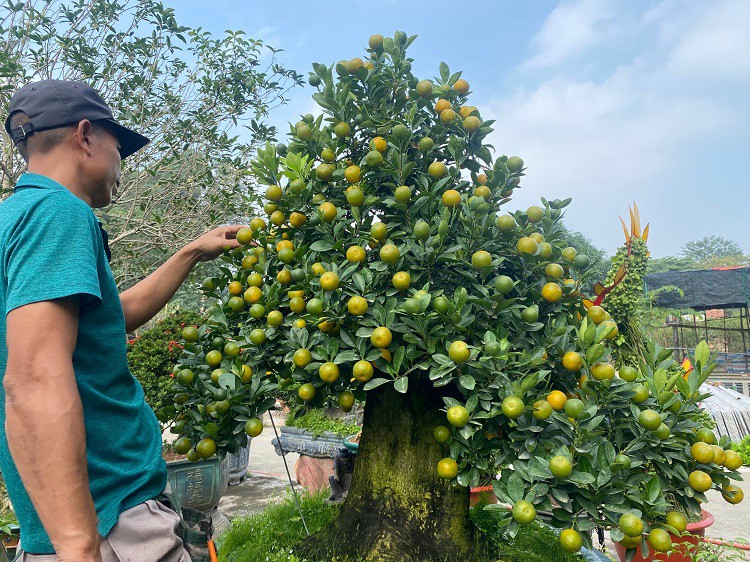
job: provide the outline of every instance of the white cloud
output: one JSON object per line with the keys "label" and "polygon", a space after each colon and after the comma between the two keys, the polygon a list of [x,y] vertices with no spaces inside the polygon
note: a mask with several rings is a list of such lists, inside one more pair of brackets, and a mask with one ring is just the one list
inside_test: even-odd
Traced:
{"label": "white cloud", "polygon": [[580,0],[576,2],[563,2],[553,10],[546,20],[542,28],[532,41],[536,51],[534,56],[525,63],[525,68],[536,68],[545,67],[557,64],[571,57],[579,55],[591,46],[597,43],[609,35],[613,29],[610,24],[614,14],[609,2],[605,0]]}
{"label": "white cloud", "polygon": [[[750,59],[750,45],[729,60],[724,60],[748,38],[735,30],[748,27],[737,10],[737,2],[708,3],[675,16],[677,4],[667,0],[620,29],[614,41],[620,48],[624,37],[633,37],[627,46],[616,51],[636,53],[625,64],[611,66],[610,72],[587,79],[580,78],[580,60],[599,62],[599,68],[606,68],[606,55],[601,54],[612,45],[591,29],[592,13],[581,9],[585,1],[569,7],[568,17],[578,14],[582,21],[577,25],[568,18],[569,29],[589,30],[579,34],[587,45],[576,52],[569,37],[561,39],[559,56],[544,48],[520,65],[519,88],[512,94],[490,100],[480,108],[483,115],[496,120],[495,130],[488,140],[500,154],[518,154],[529,168],[511,206],[518,209],[539,201],[540,196],[555,198],[575,197],[569,212],[571,223],[601,242],[619,243],[616,214],[626,212],[627,205],[636,199],[646,220],[658,214],[659,230],[690,240],[690,228],[673,213],[703,214],[703,202],[689,195],[706,186],[684,185],[692,170],[707,169],[700,162],[704,149],[742,136],[750,111],[746,101],[733,99],[739,90],[726,80],[723,84],[695,79],[697,75],[719,74],[727,79],[747,79],[746,59]],[[533,74],[522,71],[546,62],[562,61],[576,54],[580,55],[566,75],[566,65],[560,64],[553,77],[534,84]],[[538,37],[552,37],[553,24],[560,25],[559,7],[550,15]],[[590,218],[605,209],[604,226]],[[710,69],[705,66],[715,57],[723,59]],[[662,237],[663,248],[672,243],[668,234]]]}
{"label": "white cloud", "polygon": [[706,10],[690,24],[676,43],[669,62],[670,69],[681,74],[737,78],[746,80],[750,79],[750,4],[745,0],[737,0],[723,3],[709,3]]}

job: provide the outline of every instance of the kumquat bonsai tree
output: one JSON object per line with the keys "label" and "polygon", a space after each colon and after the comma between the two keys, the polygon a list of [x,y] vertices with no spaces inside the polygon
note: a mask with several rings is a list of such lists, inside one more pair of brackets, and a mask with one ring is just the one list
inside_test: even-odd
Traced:
{"label": "kumquat bonsai tree", "polygon": [[602,306],[585,307],[579,288],[591,261],[561,238],[561,218],[570,199],[545,199],[523,211],[505,211],[524,174],[524,161],[516,156],[495,156],[485,141],[494,124],[470,104],[470,83],[442,62],[435,78],[414,77],[407,49],[417,37],[398,32],[391,38],[373,34],[365,54],[330,66],[316,63],[309,79],[322,114],[304,116],[289,130],[288,141],[259,150],[251,172],[266,189],[265,218],[256,217],[236,236],[245,246],[224,256],[224,262],[202,286],[215,303],[206,325],[184,329],[184,355],[175,369],[174,403],[159,415],[175,420],[176,448],[195,460],[235,451],[264,428],[258,417],[279,398],[300,409],[364,403],[364,423],[351,490],[334,523],[298,545],[294,554],[307,560],[482,560],[483,537],[470,519],[469,490],[489,475],[501,504],[488,507],[509,537],[535,519],[537,511],[549,512],[563,547],[573,553],[591,542],[589,532],[597,526],[611,528],[613,540],[662,551],[671,548],[669,534],[684,530],[685,514],[695,512],[710,488],[720,488],[731,503],[742,499],[729,479],[739,479],[737,456],[717,445],[698,406],[698,388],[715,364],[706,344],[699,345],[689,377],[671,375],[671,353],[650,344],[642,359],[616,372],[608,347],[617,327]]}

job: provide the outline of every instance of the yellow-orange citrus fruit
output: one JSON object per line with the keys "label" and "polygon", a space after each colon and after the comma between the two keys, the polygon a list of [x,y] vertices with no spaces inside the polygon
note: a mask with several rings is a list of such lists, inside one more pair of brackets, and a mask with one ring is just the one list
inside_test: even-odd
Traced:
{"label": "yellow-orange citrus fruit", "polygon": [[346,258],[349,262],[356,263],[362,262],[366,260],[366,253],[365,249],[360,246],[352,246],[347,249]]}
{"label": "yellow-orange citrus fruit", "polygon": [[437,470],[439,477],[445,479],[449,480],[455,478],[458,473],[458,466],[455,460],[451,458],[443,458],[438,464]]}
{"label": "yellow-orange citrus fruit", "polygon": [[459,78],[453,85],[454,90],[461,94],[467,94],[470,89],[470,85],[465,79]]}
{"label": "yellow-orange citrus fruit", "polygon": [[461,197],[458,191],[452,189],[448,189],[443,193],[441,198],[444,205],[449,208],[454,208],[458,206],[461,201]]}
{"label": "yellow-orange citrus fruit", "polygon": [[469,420],[469,414],[467,409],[464,406],[456,405],[448,408],[447,413],[447,419],[450,424],[454,427],[460,428],[468,424]]}
{"label": "yellow-orange citrus fruit", "polygon": [[448,108],[440,112],[440,121],[445,124],[450,123],[456,120],[456,112],[452,109]]}
{"label": "yellow-orange citrus fruit", "polygon": [[676,511],[672,511],[667,513],[666,518],[666,524],[672,527],[680,533],[686,532],[687,526],[687,517],[683,513]]}
{"label": "yellow-orange citrus fruit", "polygon": [[439,99],[436,103],[435,105],[435,109],[436,113],[440,114],[443,111],[452,107],[449,101],[444,99]]}
{"label": "yellow-orange citrus fruit", "polygon": [[338,289],[340,284],[339,276],[333,272],[326,272],[321,275],[320,281],[321,287],[324,291],[334,291]]}
{"label": "yellow-orange citrus fruit", "polygon": [[359,182],[361,177],[361,170],[359,166],[355,165],[350,165],[352,166],[347,167],[345,171],[345,178],[350,184],[354,184]]}
{"label": "yellow-orange citrus fruit", "polygon": [[574,553],[580,551],[582,547],[582,539],[579,533],[573,529],[566,529],[561,532],[559,539],[559,542],[563,549],[569,552]]}
{"label": "yellow-orange citrus fruit", "polygon": [[529,237],[521,237],[517,242],[516,246],[517,250],[520,255],[527,255],[532,256],[537,253],[538,246],[537,242],[533,239]]}
{"label": "yellow-orange citrus fruit", "polygon": [[567,370],[574,371],[579,371],[582,367],[583,363],[582,358],[580,354],[574,351],[570,351],[565,353],[562,361],[564,366]]}
{"label": "yellow-orange citrus fruit", "polygon": [[612,364],[601,362],[596,362],[591,366],[590,371],[591,376],[596,380],[600,381],[607,380],[612,380],[614,377],[614,368]]}
{"label": "yellow-orange citrus fruit", "polygon": [[385,244],[381,249],[379,253],[381,260],[385,263],[390,265],[396,263],[400,257],[400,253],[399,248],[392,244]]}
{"label": "yellow-orange citrus fruit", "polygon": [[426,98],[432,95],[433,91],[433,83],[429,80],[422,80],[417,83],[416,88],[417,93],[422,97]]}
{"label": "yellow-orange citrus fruit", "polygon": [[[470,133],[477,131],[481,127],[481,123],[480,119],[475,116],[469,116],[464,120],[463,125],[464,130]],[[442,113],[441,116],[442,119]]]}
{"label": "yellow-orange citrus fruit", "polygon": [[712,481],[710,476],[705,472],[701,470],[694,470],[689,475],[688,482],[691,488],[696,491],[700,493],[706,492],[710,489],[712,485]]}
{"label": "yellow-orange citrus fruit", "polygon": [[310,383],[306,383],[301,385],[298,391],[298,394],[303,401],[309,402],[315,397],[316,393],[316,388]]}
{"label": "yellow-orange citrus fruit", "polygon": [[702,464],[709,464],[715,461],[715,452],[712,445],[698,441],[691,446],[691,455],[693,459]]}
{"label": "yellow-orange citrus fruit", "polygon": [[245,301],[251,304],[254,304],[258,302],[262,296],[262,291],[259,287],[255,286],[250,286],[244,293],[243,297]]}
{"label": "yellow-orange citrus fruit", "polygon": [[386,151],[388,146],[387,141],[382,137],[379,136],[372,139],[371,143],[371,147],[375,150],[382,153]]}
{"label": "yellow-orange citrus fruit", "polygon": [[447,172],[447,168],[444,162],[438,161],[434,161],[429,165],[428,169],[428,173],[431,177],[435,179],[439,179],[445,176]]}
{"label": "yellow-orange citrus fruit", "polygon": [[408,289],[411,283],[411,277],[409,273],[405,271],[400,271],[393,275],[392,279],[392,283],[395,288],[399,290],[403,290]]}
{"label": "yellow-orange citrus fruit", "polygon": [[562,290],[559,284],[551,282],[544,285],[541,292],[543,298],[548,302],[555,302],[559,301],[562,297]]}
{"label": "yellow-orange citrus fruit", "polygon": [[340,374],[340,370],[338,366],[334,363],[330,362],[326,362],[320,366],[319,371],[319,376],[324,382],[331,383],[335,382],[339,378]]}
{"label": "yellow-orange citrus fruit", "polygon": [[283,197],[283,192],[281,188],[277,185],[272,185],[267,188],[265,194],[266,198],[272,201],[278,201]]}
{"label": "yellow-orange citrus fruit", "polygon": [[554,410],[559,411],[563,410],[565,404],[567,400],[566,395],[562,391],[556,390],[552,390],[548,395],[545,400],[551,405]]}
{"label": "yellow-orange citrus fruit", "polygon": [[642,535],[644,528],[644,523],[638,516],[633,513],[624,513],[620,518],[618,524],[621,531],[630,537],[636,537]]}
{"label": "yellow-orange citrus fruit", "polygon": [[744,493],[742,489],[735,485],[729,485],[722,488],[722,497],[729,503],[734,505],[738,504],[743,501],[744,497]]}
{"label": "yellow-orange citrus fruit", "polygon": [[296,228],[299,228],[306,223],[307,219],[306,215],[302,213],[294,211],[290,215],[289,220],[291,225]]}
{"label": "yellow-orange citrus fruit", "polygon": [[556,455],[551,458],[549,462],[549,469],[554,476],[558,478],[567,478],[572,472],[572,466],[569,459],[562,455]]}
{"label": "yellow-orange citrus fruit", "polygon": [[319,206],[319,210],[323,217],[324,222],[331,222],[335,219],[337,215],[337,211],[336,206],[329,202],[324,202]]}
{"label": "yellow-orange citrus fruit", "polygon": [[506,233],[514,231],[516,228],[517,224],[514,217],[511,215],[502,215],[496,218],[496,226],[500,232]]}
{"label": "yellow-orange citrus fruit", "polygon": [[386,224],[382,222],[377,222],[372,224],[370,231],[370,235],[377,241],[381,241],[385,240],[388,234],[388,229]]}
{"label": "yellow-orange citrus fruit", "polygon": [[392,333],[388,328],[384,327],[377,327],[373,332],[371,336],[371,342],[374,347],[382,349],[387,347],[391,344],[392,340]]}
{"label": "yellow-orange citrus fruit", "polygon": [[728,450],[725,452],[726,458],[723,465],[730,470],[738,470],[742,465],[742,459],[740,455],[736,451],[732,450]]}
{"label": "yellow-orange citrus fruit", "polygon": [[465,341],[457,340],[453,341],[449,347],[449,357],[455,362],[459,364],[463,363],[469,359],[470,355],[470,351]]}
{"label": "yellow-orange citrus fruit", "polygon": [[351,297],[347,303],[347,308],[350,314],[357,316],[363,316],[367,312],[368,308],[368,304],[367,300],[362,297],[358,295],[354,295],[356,296]]}
{"label": "yellow-orange citrus fruit", "polygon": [[598,306],[593,306],[587,309],[587,315],[591,321],[598,325],[599,324],[606,320],[606,311],[602,307],[597,305]]}
{"label": "yellow-orange citrus fruit", "polygon": [[370,380],[374,374],[374,370],[372,365],[367,361],[363,360],[359,360],[354,364],[353,369],[353,377],[357,380],[361,382],[366,382]]}

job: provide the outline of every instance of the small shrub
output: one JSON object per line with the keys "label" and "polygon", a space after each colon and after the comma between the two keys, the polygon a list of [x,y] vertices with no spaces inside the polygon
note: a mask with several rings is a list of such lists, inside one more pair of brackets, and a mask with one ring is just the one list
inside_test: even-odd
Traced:
{"label": "small shrub", "polygon": [[736,442],[731,444],[731,449],[737,452],[740,456],[742,460],[744,466],[750,466],[750,435],[744,437],[741,442],[737,443]]}
{"label": "small shrub", "polygon": [[130,369],[143,388],[146,401],[153,410],[158,412],[162,407],[172,404],[168,393],[173,381],[171,374],[173,366],[182,354],[182,347],[180,343],[182,328],[187,325],[200,325],[205,320],[200,315],[189,311],[179,311],[155,323],[153,327],[145,331],[134,339],[128,341],[127,350],[127,356]]}
{"label": "small shrub", "polygon": [[320,436],[325,432],[329,432],[344,437],[359,433],[361,429],[358,425],[344,422],[344,421],[326,416],[321,410],[312,410],[311,411],[299,417],[294,418],[290,415],[285,422],[288,427],[295,427],[299,429],[307,430],[315,436]]}

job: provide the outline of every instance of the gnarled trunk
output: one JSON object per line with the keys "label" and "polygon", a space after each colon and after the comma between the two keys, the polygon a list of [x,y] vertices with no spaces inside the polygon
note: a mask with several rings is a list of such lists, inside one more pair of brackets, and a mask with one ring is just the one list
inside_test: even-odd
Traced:
{"label": "gnarled trunk", "polygon": [[447,454],[433,438],[433,428],[445,421],[438,409],[443,405],[441,396],[429,382],[414,381],[406,395],[397,392],[389,384],[368,393],[363,429],[351,488],[338,516],[332,524],[303,542],[295,549],[299,555],[318,560],[364,560],[374,562],[436,561],[457,560],[465,562],[475,559],[478,551],[478,539],[469,516],[469,492],[467,488],[454,487],[436,475],[437,462]]}

